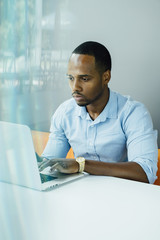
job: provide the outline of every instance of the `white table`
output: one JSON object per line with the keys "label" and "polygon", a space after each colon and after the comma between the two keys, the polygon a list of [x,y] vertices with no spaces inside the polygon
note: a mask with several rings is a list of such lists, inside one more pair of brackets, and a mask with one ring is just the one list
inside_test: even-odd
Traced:
{"label": "white table", "polygon": [[0,240],[79,240],[81,239],[90,240],[160,240],[160,187],[152,185],[110,177],[88,176],[60,187],[49,192],[40,192],[17,186],[0,182]]}

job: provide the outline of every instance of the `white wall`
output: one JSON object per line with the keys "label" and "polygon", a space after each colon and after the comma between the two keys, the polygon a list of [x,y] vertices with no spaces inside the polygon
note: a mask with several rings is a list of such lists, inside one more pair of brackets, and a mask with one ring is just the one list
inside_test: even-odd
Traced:
{"label": "white wall", "polygon": [[[43,0],[43,8],[47,7],[48,10],[42,11],[42,32],[45,28],[52,33],[50,39],[53,44],[52,52],[54,59],[52,59],[54,68],[51,70],[52,78],[47,86],[42,90],[33,90],[29,93],[24,89],[21,94],[17,94],[15,89],[11,95],[10,91],[4,92],[1,86],[0,99],[0,119],[6,121],[11,121],[23,123],[28,125],[33,129],[45,131],[49,131],[50,118],[60,103],[72,96],[71,95],[65,75],[66,74],[68,58],[75,47],[81,43],[88,40],[98,41],[108,47],[111,54],[113,63],[112,76],[109,86],[114,90],[126,95],[130,95],[135,99],[144,103],[150,111],[153,121],[154,127],[160,131],[160,96],[159,98],[160,85],[160,0],[66,0]],[[41,0],[37,0],[37,4],[41,2]],[[48,23],[44,27],[44,21]],[[159,148],[160,146],[160,136],[159,138]],[[41,23],[37,24],[40,28]]]}
{"label": "white wall", "polygon": [[[62,50],[67,49],[69,54],[76,46],[84,41],[91,40],[98,41],[105,45],[109,50],[111,54],[113,63],[112,74],[112,78],[109,86],[114,90],[126,95],[131,95],[133,98],[142,102],[146,105],[150,112],[153,119],[154,127],[160,131],[160,99],[159,95],[160,89],[160,9],[160,0],[88,0],[82,0],[78,1],[72,0],[61,0],[59,5],[61,17],[61,29],[58,31],[63,32],[65,39],[65,43],[63,43]],[[67,88],[65,96],[69,96],[69,88]],[[57,37],[57,42],[62,40]],[[67,29],[65,26],[66,22]]]}

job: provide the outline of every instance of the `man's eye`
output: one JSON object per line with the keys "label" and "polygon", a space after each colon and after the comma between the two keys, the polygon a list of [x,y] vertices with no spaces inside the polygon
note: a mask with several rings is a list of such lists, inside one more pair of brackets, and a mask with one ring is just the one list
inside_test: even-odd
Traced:
{"label": "man's eye", "polygon": [[87,77],[83,77],[82,80],[84,81],[88,81],[90,79]]}
{"label": "man's eye", "polygon": [[68,75],[68,79],[69,81],[73,81],[75,79],[73,77],[69,76]]}

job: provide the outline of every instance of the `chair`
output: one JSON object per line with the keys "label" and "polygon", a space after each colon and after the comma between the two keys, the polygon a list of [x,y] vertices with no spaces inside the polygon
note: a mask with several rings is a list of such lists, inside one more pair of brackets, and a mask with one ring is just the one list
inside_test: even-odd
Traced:
{"label": "chair", "polygon": [[158,165],[157,177],[158,177],[156,181],[153,183],[156,185],[160,185],[160,149],[158,149],[158,162],[157,167]]}
{"label": "chair", "polygon": [[36,131],[32,130],[31,132],[33,140],[34,147],[36,152],[37,152],[38,155],[41,155],[47,143],[49,137],[49,133],[47,132]]}
{"label": "chair", "polygon": [[71,147],[66,157],[67,158],[74,158],[74,156],[73,149]]}

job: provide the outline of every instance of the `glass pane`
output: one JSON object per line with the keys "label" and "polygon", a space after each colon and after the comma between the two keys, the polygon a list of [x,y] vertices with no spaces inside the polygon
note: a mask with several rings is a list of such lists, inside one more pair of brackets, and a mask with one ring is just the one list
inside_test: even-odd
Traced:
{"label": "glass pane", "polygon": [[67,61],[70,53],[65,36],[66,32],[69,28],[69,20],[70,16],[66,10],[67,1],[37,0],[0,0],[0,121],[10,121],[29,125],[33,129],[44,131],[49,131],[50,120],[51,116],[59,104],[69,97],[70,95],[67,81],[65,76],[66,72]]}

